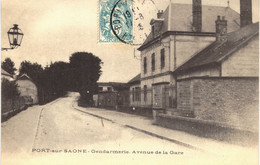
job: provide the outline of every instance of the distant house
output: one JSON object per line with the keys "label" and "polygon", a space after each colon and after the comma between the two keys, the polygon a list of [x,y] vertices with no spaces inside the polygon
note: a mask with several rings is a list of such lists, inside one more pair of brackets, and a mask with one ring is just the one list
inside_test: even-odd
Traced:
{"label": "distant house", "polygon": [[[192,114],[196,119],[208,120],[212,120],[216,122],[225,123],[251,129],[258,130],[258,96],[259,90],[258,86],[259,70],[259,23],[255,23],[246,26],[234,32],[226,34],[223,30],[225,30],[225,26],[219,29],[222,34],[217,36],[217,40],[201,51],[196,54],[190,59],[174,71],[173,74],[177,79],[177,110],[176,115],[188,115]],[[225,24],[225,20],[219,18],[215,23]]]}
{"label": "distant house", "polygon": [[32,79],[26,74],[24,74],[20,76],[16,79],[17,86],[18,84],[18,89],[20,93],[20,97],[21,96],[25,97],[28,102],[31,98],[32,104],[37,104],[38,102],[38,92],[36,84],[32,81]]}
{"label": "distant house", "polygon": [[98,91],[99,93],[104,92],[110,92],[122,90],[127,89],[128,87],[127,83],[115,82],[99,82],[97,83],[98,85]]}
{"label": "distant house", "polygon": [[14,79],[12,75],[3,69],[1,69],[1,80],[4,78],[10,81],[13,81]]}
{"label": "distant house", "polygon": [[98,82],[98,88],[99,90],[97,94],[93,96],[94,104],[94,105],[98,107],[111,108],[116,108],[119,106],[123,106],[125,107],[129,105],[129,87],[127,83],[111,82]]}
{"label": "distant house", "polygon": [[108,82],[98,82],[98,90],[99,92],[108,91],[114,91],[112,84]]}

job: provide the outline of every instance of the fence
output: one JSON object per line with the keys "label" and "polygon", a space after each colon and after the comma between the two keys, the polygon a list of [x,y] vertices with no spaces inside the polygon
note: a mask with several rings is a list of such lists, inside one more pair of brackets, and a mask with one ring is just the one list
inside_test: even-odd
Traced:
{"label": "fence", "polygon": [[2,122],[9,118],[10,117],[14,115],[26,107],[26,102],[24,98],[22,97],[15,97],[17,98],[9,99],[3,99],[2,97],[1,108],[1,112]]}
{"label": "fence", "polygon": [[167,109],[176,108],[177,104],[176,99],[176,87],[168,85],[160,85],[162,86],[158,86],[150,88],[144,87],[145,88],[136,87],[132,88],[129,90],[120,91],[116,92],[103,92],[98,94],[94,96],[94,105],[97,107],[113,109],[116,109],[120,111],[127,112],[135,113],[139,114],[143,114],[147,116],[151,116],[152,114],[152,109],[155,108]]}

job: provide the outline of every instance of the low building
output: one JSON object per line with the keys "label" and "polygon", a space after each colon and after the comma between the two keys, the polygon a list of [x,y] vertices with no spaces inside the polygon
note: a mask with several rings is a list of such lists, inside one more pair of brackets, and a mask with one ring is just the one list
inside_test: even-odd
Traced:
{"label": "low building", "polygon": [[13,81],[14,79],[12,75],[3,69],[1,69],[1,80],[5,78],[6,79],[10,81]]}
{"label": "low building", "polygon": [[129,105],[129,87],[127,83],[111,82],[98,82],[98,86],[99,92],[93,96],[94,104],[94,105],[98,107],[111,108],[117,108],[121,106],[122,107],[128,107]]}
{"label": "low building", "polygon": [[[176,115],[186,116],[186,115],[195,117],[196,119],[212,121],[251,130],[258,130],[258,105],[259,101],[258,96],[259,90],[258,86],[259,70],[259,23],[255,23],[246,26],[234,32],[226,34],[224,25],[220,30],[220,35],[217,36],[217,40],[201,51],[196,54],[189,60],[175,70],[173,74],[177,79],[177,112],[173,113]],[[223,26],[225,20],[218,18],[216,22],[220,21]]]}
{"label": "low building", "polygon": [[32,81],[32,79],[26,74],[24,74],[20,76],[16,79],[17,86],[18,84],[18,89],[20,93],[20,96],[23,96],[26,100],[27,102],[31,102],[33,104],[37,104],[38,102],[38,92],[36,84]]}
{"label": "low building", "polygon": [[98,90],[99,92],[108,91],[114,91],[113,87],[111,82],[98,82]]}

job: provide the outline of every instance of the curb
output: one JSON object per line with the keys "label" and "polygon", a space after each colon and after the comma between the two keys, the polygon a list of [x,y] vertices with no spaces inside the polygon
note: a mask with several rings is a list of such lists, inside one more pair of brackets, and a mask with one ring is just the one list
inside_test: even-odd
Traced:
{"label": "curb", "polygon": [[186,143],[184,143],[180,141],[173,139],[163,136],[157,134],[141,129],[128,125],[126,125],[124,126],[140,132],[147,134],[151,136],[156,137],[161,139],[166,140],[168,141],[184,147],[195,150],[202,152],[208,152],[202,149],[191,145]]}
{"label": "curb", "polygon": [[78,111],[82,112],[95,117],[103,119],[109,121],[113,123],[116,123],[112,120],[107,118],[97,115],[87,112],[84,111],[76,108],[74,107],[72,107]]}
{"label": "curb", "polygon": [[147,131],[139,128],[136,128],[136,127],[125,124],[126,125],[118,123],[112,120],[98,115],[81,110],[77,108],[75,108],[72,104],[72,106],[74,109],[83,113],[85,113],[92,116],[109,121],[113,123],[115,123],[123,126],[134,130],[140,132],[144,133],[151,136],[164,140],[167,140],[168,141],[184,147],[194,150],[199,151],[205,153],[210,153],[207,151],[202,149],[186,143],[173,139],[163,136]]}

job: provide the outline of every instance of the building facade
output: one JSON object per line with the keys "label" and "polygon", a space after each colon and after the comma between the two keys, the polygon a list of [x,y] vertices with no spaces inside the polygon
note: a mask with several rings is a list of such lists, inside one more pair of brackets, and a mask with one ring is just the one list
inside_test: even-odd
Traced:
{"label": "building facade", "polygon": [[228,7],[206,6],[202,5],[200,0],[193,0],[193,5],[183,4],[177,4],[171,3],[164,12],[159,12],[156,19],[152,19],[150,23],[152,28],[152,30],[143,44],[138,50],[141,51],[141,79],[140,83],[141,93],[140,106],[144,107],[147,106],[152,106],[153,108],[164,109],[168,111],[174,111],[177,107],[177,87],[176,78],[172,73],[180,66],[188,60],[195,54],[205,48],[216,40],[216,27],[215,22],[218,15],[223,15],[228,23],[227,32],[235,31],[239,29],[239,14],[230,8]]}
{"label": "building facade", "polygon": [[173,114],[183,116],[192,116],[197,119],[202,120],[207,120],[234,126],[248,130],[254,131],[258,131],[258,105],[259,101],[258,97],[259,91],[259,79],[259,22],[245,26],[237,31],[220,36],[216,41],[194,56],[188,61],[174,71],[173,74],[177,80],[177,109]]}
{"label": "building facade", "polygon": [[116,110],[119,106],[124,107],[130,106],[129,105],[129,87],[127,83],[109,82],[98,82],[98,88],[99,90],[97,94],[93,95],[94,106],[98,107],[109,108],[116,108]]}
{"label": "building facade", "polygon": [[10,81],[13,81],[14,79],[12,75],[3,69],[1,69],[1,80],[5,78],[6,79]]}
{"label": "building facade", "polygon": [[98,90],[99,92],[108,91],[114,91],[112,84],[108,82],[98,82]]}
{"label": "building facade", "polygon": [[141,74],[139,74],[137,75],[128,82],[129,86],[129,98],[130,102],[129,106],[132,107],[141,107],[141,89],[140,82]]}
{"label": "building facade", "polygon": [[33,104],[37,104],[38,102],[38,90],[36,85],[31,79],[28,75],[24,74],[22,75],[16,79],[16,82],[18,86],[18,91],[20,92],[20,96],[24,97],[26,98],[26,102],[31,102]]}

